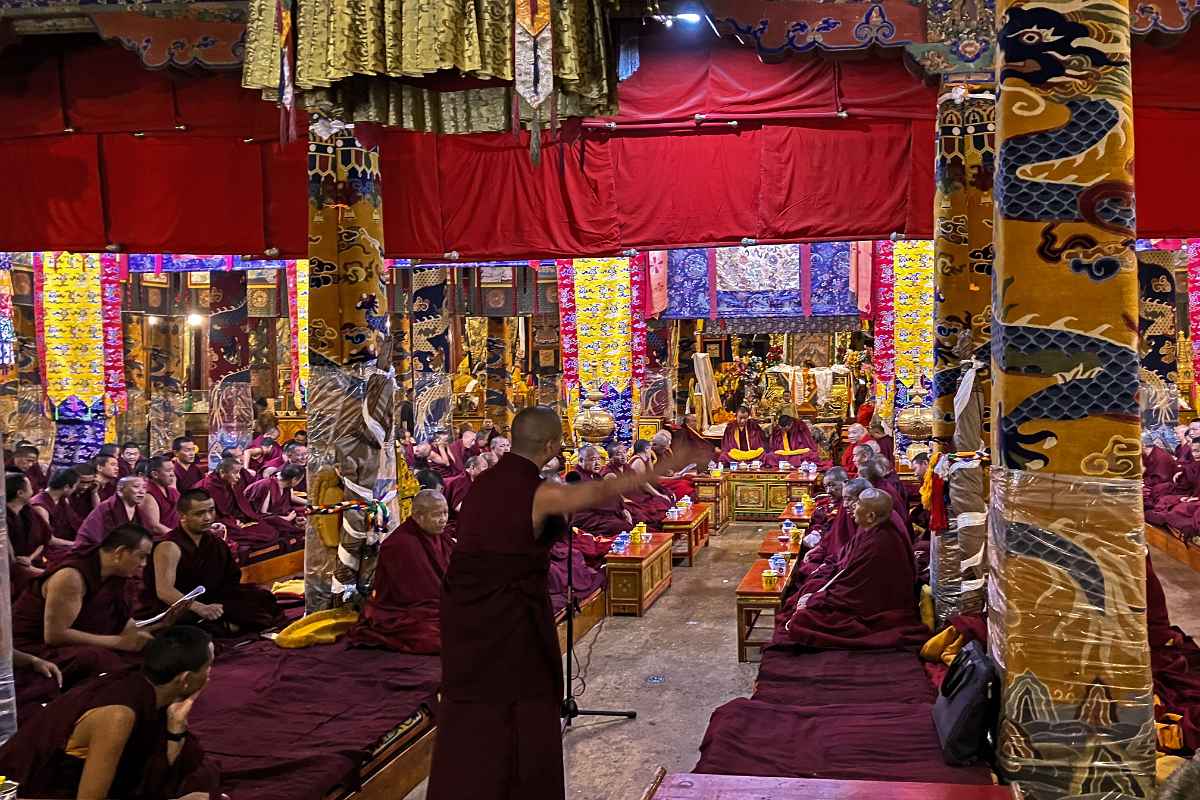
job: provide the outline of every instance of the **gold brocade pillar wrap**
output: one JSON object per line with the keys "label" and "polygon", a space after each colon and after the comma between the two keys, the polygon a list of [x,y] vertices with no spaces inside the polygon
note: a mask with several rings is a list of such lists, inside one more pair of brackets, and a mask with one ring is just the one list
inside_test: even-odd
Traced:
{"label": "gold brocade pillar wrap", "polygon": [[127,396],[127,408],[117,416],[118,440],[122,442],[133,441],[145,446],[149,445],[148,413],[149,387],[148,383],[146,321],[145,315],[126,312],[123,316],[124,361]]}
{"label": "gold brocade pillar wrap", "polygon": [[185,435],[184,407],[186,396],[184,368],[185,318],[176,316],[148,318],[146,328],[148,349],[150,397],[148,407],[149,453],[163,453],[171,450],[174,438]]}
{"label": "gold brocade pillar wrap", "polygon": [[395,383],[385,342],[390,345],[387,317],[381,193],[378,149],[362,147],[349,132],[321,120],[313,125],[328,126],[333,132],[310,131],[308,162],[309,188],[309,332],[310,374],[307,405],[309,441],[308,485],[310,503],[318,508],[345,500],[361,501],[371,505],[311,517],[306,542],[305,590],[307,611],[324,609],[350,599],[368,584],[373,571],[376,545],[386,526],[379,504],[391,506],[390,522],[394,522],[395,452],[393,438],[393,396]]}
{"label": "gold brocade pillar wrap", "polygon": [[1000,772],[1034,800],[1084,796],[1109,799],[1148,797],[1153,787],[1155,741],[1147,633],[1138,382],[1138,274],[1134,251],[1133,123],[1128,5],[1122,0],[1004,0],[996,7],[999,31],[993,312],[991,512],[989,522],[989,647],[1003,674],[1003,709],[997,753]]}
{"label": "gold brocade pillar wrap", "polygon": [[505,430],[511,421],[508,383],[512,370],[512,352],[508,345],[509,335],[509,319],[502,317],[487,317],[486,355],[486,392],[485,415],[494,422],[498,430]]}
{"label": "gold brocade pillar wrap", "polygon": [[[990,389],[990,337],[992,264],[994,256],[992,183],[995,166],[995,97],[993,85],[963,84],[947,85],[938,100],[935,218],[935,332],[933,390],[933,432],[945,451],[972,452],[983,449]],[[985,602],[984,579],[986,568],[981,552],[986,542],[986,491],[982,465],[955,470],[949,477],[948,529],[936,532],[932,541],[932,584],[936,616],[940,624],[957,614],[982,611]],[[956,412],[956,396],[962,386],[965,401]]]}

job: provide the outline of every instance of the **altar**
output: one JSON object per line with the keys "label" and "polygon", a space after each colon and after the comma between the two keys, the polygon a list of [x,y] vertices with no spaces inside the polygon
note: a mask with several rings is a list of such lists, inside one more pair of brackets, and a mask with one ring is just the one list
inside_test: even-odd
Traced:
{"label": "altar", "polygon": [[820,479],[817,475],[810,476],[799,472],[785,472],[777,470],[739,470],[724,470],[722,477],[726,497],[729,504],[729,519],[733,522],[764,521],[777,521],[781,512],[790,504],[797,502],[806,494],[812,495],[816,492]]}

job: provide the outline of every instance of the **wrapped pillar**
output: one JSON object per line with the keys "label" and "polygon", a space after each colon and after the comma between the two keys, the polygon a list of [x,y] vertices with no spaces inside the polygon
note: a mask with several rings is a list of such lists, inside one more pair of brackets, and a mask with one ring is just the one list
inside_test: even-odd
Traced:
{"label": "wrapped pillar", "polygon": [[185,322],[183,317],[148,317],[146,321],[149,367],[149,401],[148,405],[149,445],[151,453],[170,452],[173,439],[184,434],[185,428],[183,413],[185,397],[184,373]]}
{"label": "wrapped pillar", "polygon": [[224,449],[234,447],[246,448],[251,440],[253,432],[254,410],[250,379],[250,354],[246,272],[225,270],[210,273],[208,359],[210,388],[209,469],[215,469]]}
{"label": "wrapped pillar", "polygon": [[[995,94],[992,85],[959,84],[947,88],[938,100],[935,218],[935,333],[933,395],[933,436],[945,452],[975,452],[983,449],[990,389],[990,337],[993,224],[992,182],[995,165]],[[985,596],[986,495],[981,464],[956,469],[949,477],[948,529],[931,532],[933,549],[931,576],[936,616],[940,624],[957,614],[983,611]]]}
{"label": "wrapped pillar", "polygon": [[395,521],[395,514],[384,515],[381,508],[394,505],[395,459],[393,436],[393,406],[394,378],[385,344],[388,339],[379,150],[361,145],[349,132],[321,119],[310,132],[308,165],[309,187],[309,377],[307,400],[309,443],[308,483],[310,504],[319,508],[347,500],[365,504],[334,514],[311,516],[306,538],[305,573],[306,609],[311,613],[352,599],[370,583],[379,538]]}
{"label": "wrapped pillar", "polygon": [[123,316],[124,358],[125,378],[128,404],[126,410],[118,416],[118,438],[120,442],[134,441],[143,446],[148,446],[148,403],[149,393],[147,364],[148,358],[145,315],[126,312]]}
{"label": "wrapped pillar", "polygon": [[440,267],[428,268],[415,268],[411,270],[412,291],[411,296],[411,355],[413,371],[414,438],[418,441],[429,441],[436,430],[449,430],[451,423],[451,380],[449,372],[451,357],[447,302],[450,289],[447,269]]}
{"label": "wrapped pillar", "polygon": [[1003,705],[997,750],[998,770],[1033,800],[1070,797],[1141,798],[1153,793],[1155,739],[1146,619],[1145,552],[1138,391],[1138,287],[1134,240],[1133,126],[1128,5],[1120,0],[1085,0],[1072,4],[1003,0],[996,8],[999,32],[992,354],[992,468],[989,528],[989,648],[1003,675]]}
{"label": "wrapped pillar", "polygon": [[508,393],[508,383],[512,370],[512,352],[508,346],[509,332],[509,320],[503,317],[487,317],[486,355],[486,391],[485,414],[495,423],[497,430],[505,430],[511,421],[510,400]]}
{"label": "wrapped pillar", "polygon": [[[16,732],[18,725],[12,655],[13,647],[12,642],[10,569],[0,570],[0,620],[4,620],[6,624],[0,624],[0,744],[7,742]],[[6,564],[16,557],[11,553],[6,521],[0,521],[0,558]],[[4,466],[3,449],[9,444],[4,435],[0,434],[0,472]]]}

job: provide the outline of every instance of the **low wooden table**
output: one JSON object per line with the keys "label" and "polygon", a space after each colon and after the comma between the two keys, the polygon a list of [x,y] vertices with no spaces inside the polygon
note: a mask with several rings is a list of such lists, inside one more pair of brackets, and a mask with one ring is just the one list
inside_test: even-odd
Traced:
{"label": "low wooden table", "polygon": [[811,514],[803,512],[798,513],[795,509],[795,503],[789,503],[778,516],[778,522],[791,521],[801,527],[808,527],[811,521]]}
{"label": "low wooden table", "polygon": [[693,564],[696,553],[707,545],[710,533],[710,520],[711,516],[709,506],[703,503],[696,503],[683,515],[676,520],[664,519],[661,524],[664,533],[669,533],[674,537],[673,556],[684,559],[690,568]]}
{"label": "low wooden table", "polygon": [[730,485],[723,477],[714,477],[710,474],[704,473],[690,476],[696,488],[696,500],[709,506],[711,515],[710,524],[713,535],[721,534],[730,521]]}
{"label": "low wooden table", "polygon": [[788,505],[797,501],[806,493],[811,494],[819,480],[817,476],[811,478],[806,474],[795,472],[786,473],[778,470],[732,470],[726,469],[722,478],[727,482],[731,505],[730,516],[732,522],[749,521],[775,521]]}
{"label": "low wooden table", "polygon": [[648,544],[633,543],[625,553],[618,554],[611,552],[606,555],[608,578],[607,605],[609,615],[625,615],[642,616],[661,594],[669,588],[672,580],[672,535],[668,533],[655,533]]}
{"label": "low wooden table", "polygon": [[780,532],[776,531],[766,535],[759,547],[758,554],[759,559],[768,559],[773,555],[782,553],[789,558],[793,559],[799,556],[802,546],[802,542],[790,543],[790,536],[788,541],[779,541]]}
{"label": "low wooden table", "polygon": [[753,638],[754,631],[760,627],[759,622],[763,614],[770,613],[772,624],[775,614],[782,606],[782,594],[794,562],[789,561],[788,570],[780,577],[777,588],[773,590],[764,589],[762,583],[762,572],[770,567],[770,562],[766,559],[757,560],[741,581],[736,590],[737,635],[738,655],[739,662],[750,661],[748,650],[753,649],[760,650],[769,643],[773,632],[773,625],[767,638]]}

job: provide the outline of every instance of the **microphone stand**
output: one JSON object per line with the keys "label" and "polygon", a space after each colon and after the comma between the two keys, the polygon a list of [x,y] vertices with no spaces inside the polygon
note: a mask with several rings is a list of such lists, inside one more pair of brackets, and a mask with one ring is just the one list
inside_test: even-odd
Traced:
{"label": "microphone stand", "polygon": [[574,640],[574,625],[573,621],[577,607],[573,579],[574,529],[567,525],[567,546],[566,639],[565,691],[560,715],[565,721],[564,733],[571,728],[574,719],[582,715],[636,719],[638,712],[630,710],[585,710],[579,708],[573,694]]}

